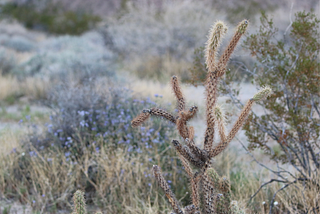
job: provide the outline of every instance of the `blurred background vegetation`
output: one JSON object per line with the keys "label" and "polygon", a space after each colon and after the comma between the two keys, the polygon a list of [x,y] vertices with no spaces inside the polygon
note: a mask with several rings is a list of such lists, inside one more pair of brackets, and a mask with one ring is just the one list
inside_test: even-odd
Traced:
{"label": "blurred background vegetation", "polygon": [[[174,110],[173,97],[168,83],[171,76],[176,74],[183,82],[183,89],[191,105],[199,105],[200,113],[192,125],[196,128],[197,143],[201,144],[204,131],[203,113],[204,97],[203,81],[206,74],[203,50],[209,28],[217,20],[223,20],[230,28],[225,40],[229,40],[237,23],[244,19],[249,19],[250,26],[243,45],[238,47],[229,64],[227,74],[220,86],[222,98],[218,100],[228,111],[228,122],[232,123],[242,103],[250,98],[265,82],[271,84],[278,97],[271,97],[269,102],[275,103],[284,96],[279,88],[277,73],[294,68],[289,85],[295,85],[294,78],[304,72],[307,89],[300,89],[314,100],[315,105],[304,102],[299,119],[313,131],[314,149],[319,159],[319,117],[313,115],[312,120],[305,113],[312,114],[319,105],[320,91],[316,84],[319,79],[319,2],[315,0],[298,1],[224,0],[185,1],[109,0],[86,1],[82,0],[12,0],[0,2],[0,142],[2,149],[0,153],[0,212],[7,213],[69,213],[72,206],[72,194],[78,189],[84,190],[89,209],[115,213],[166,213],[170,211],[168,203],[152,178],[151,168],[154,163],[160,165],[179,200],[188,205],[190,195],[185,174],[170,145],[171,140],[178,137],[167,122],[155,120],[136,130],[130,127],[130,120],[143,109],[157,105],[169,110]],[[277,182],[265,187],[250,201],[251,196],[258,190],[260,185],[275,177],[272,173],[254,162],[236,140],[225,153],[216,158],[213,164],[220,175],[225,175],[230,179],[233,196],[248,213],[267,213],[274,194],[283,185]],[[278,117],[293,114],[264,103],[255,109],[256,117],[252,116],[246,127],[247,134],[241,132],[237,138],[246,146],[261,147],[251,152],[265,166],[274,167],[275,163],[299,175],[289,160],[284,161],[283,138],[277,140],[266,137],[257,124],[271,116],[264,113],[264,106]],[[306,191],[305,187],[297,183],[296,188],[288,189],[273,200],[273,213],[293,212],[306,213],[319,206],[319,192]],[[300,201],[291,195],[308,194],[309,201]],[[294,14],[301,11],[312,12],[304,19]],[[288,135],[295,139],[295,128],[288,128]],[[294,58],[297,54],[303,58],[297,67]],[[309,47],[308,51],[300,49],[299,43]],[[316,158],[312,171],[318,167]]]}

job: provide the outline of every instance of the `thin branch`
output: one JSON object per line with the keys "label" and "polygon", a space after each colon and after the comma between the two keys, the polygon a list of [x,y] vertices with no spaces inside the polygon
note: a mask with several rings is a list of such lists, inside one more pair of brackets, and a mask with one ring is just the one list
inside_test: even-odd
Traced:
{"label": "thin branch", "polygon": [[292,17],[292,13],[294,2],[292,1],[290,12],[289,16],[290,20],[290,24],[289,24],[284,33],[284,38],[286,36],[287,32],[292,25],[293,24]]}
{"label": "thin branch", "polygon": [[251,196],[249,202],[258,194],[263,187],[269,184],[274,182],[283,183],[287,183],[287,181],[284,181],[276,179],[271,179],[271,180],[261,185],[257,191]]}
{"label": "thin branch", "polygon": [[238,141],[240,143],[247,153],[248,154],[251,156],[256,163],[270,171],[276,175],[280,177],[285,180],[288,180],[279,173],[287,173],[293,177],[295,178],[297,178],[290,173],[291,172],[285,171],[278,171],[278,172],[273,170],[265,165],[258,161],[254,156],[244,145],[241,141],[241,140],[236,137],[236,138]]}

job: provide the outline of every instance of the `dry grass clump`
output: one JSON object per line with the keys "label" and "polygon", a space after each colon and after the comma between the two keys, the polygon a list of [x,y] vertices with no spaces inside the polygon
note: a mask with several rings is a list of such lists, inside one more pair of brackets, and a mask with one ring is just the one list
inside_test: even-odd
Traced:
{"label": "dry grass clump", "polygon": [[[133,168],[130,163],[125,163],[122,157],[123,153],[119,152],[113,160],[116,162],[116,158],[119,158],[119,163],[113,164],[107,163],[109,165],[106,170],[107,174],[110,175],[117,170],[112,168],[117,168],[118,171],[115,175],[114,180],[121,180],[131,177],[122,189],[121,194],[127,194],[129,198],[117,198],[117,191],[111,191],[109,197],[115,199],[109,202],[116,203],[116,206],[111,205],[103,208],[97,206],[93,207],[88,195],[86,195],[85,200],[88,204],[87,207],[88,213],[93,213],[100,210],[104,212],[114,212],[133,213],[147,213],[151,214],[160,213],[168,213],[170,208],[165,201],[165,197],[160,194],[153,194],[158,189],[157,184],[153,181],[153,177],[150,172],[152,163],[147,160],[145,156],[141,156],[140,158],[132,159],[134,161],[141,161]],[[262,191],[249,203],[250,197],[263,182],[266,178],[270,176],[269,172],[252,172],[252,169],[256,167],[254,163],[247,165],[248,159],[244,157],[239,159],[234,157],[239,156],[239,153],[234,150],[228,150],[223,152],[223,156],[218,156],[213,164],[219,173],[230,179],[231,184],[232,198],[237,198],[237,201],[232,201],[246,213],[268,213],[268,204],[274,192],[271,186]],[[134,177],[129,176],[121,171],[119,174],[119,167],[124,164],[120,170],[129,168],[132,170],[128,173],[134,173]],[[151,179],[141,179],[137,173],[142,171],[145,176],[145,172],[151,174],[147,174]],[[101,188],[109,188],[106,186],[115,184],[104,181],[105,185],[102,185]],[[178,184],[179,180],[175,182],[170,179],[170,186],[174,189],[174,183]],[[147,187],[147,199],[145,199],[142,193],[145,189]],[[141,182],[150,182],[151,186],[140,185]],[[282,202],[279,201],[278,209],[284,209]],[[125,200],[125,203],[117,203],[116,200]],[[182,197],[188,197],[191,195],[186,193]],[[119,206],[124,207],[124,209],[114,209]],[[106,204],[110,198],[104,200]],[[121,182],[117,182],[116,185],[121,185]],[[103,165],[107,162],[99,162]],[[175,176],[182,176],[179,173]],[[130,180],[136,178],[136,181]],[[183,190],[189,192],[192,190]],[[165,177],[169,177],[167,173]],[[117,177],[121,174],[121,178]],[[179,202],[182,198],[178,198]],[[81,189],[85,192],[87,190]],[[161,154],[157,157],[160,158]],[[185,205],[185,200],[183,200]]]}
{"label": "dry grass clump", "polygon": [[[0,190],[2,197],[18,200],[24,204],[31,204],[34,210],[54,212],[62,209],[71,208],[70,197],[76,189],[80,189],[85,190],[88,203],[112,213],[156,213],[162,209],[164,214],[168,208],[164,198],[159,195],[150,194],[153,188],[154,182],[150,173],[150,163],[165,164],[163,163],[170,161],[166,158],[160,160],[161,154],[155,154],[152,158],[146,155],[149,150],[142,150],[141,154],[137,153],[133,154],[125,149],[114,149],[111,147],[103,147],[98,151],[92,146],[79,158],[73,160],[64,153],[60,151],[50,154],[43,154],[39,151],[33,149],[34,153],[24,153],[22,149],[17,149],[8,156],[1,156],[0,179],[1,181]],[[173,179],[174,175],[170,173],[172,180],[172,184],[176,186],[177,180]],[[95,145],[92,141],[89,145]],[[103,142],[95,142],[98,144]]]}
{"label": "dry grass clump", "polygon": [[11,96],[19,93],[20,86],[19,83],[15,77],[10,76],[6,76],[0,75],[0,100],[2,100],[9,96]]}
{"label": "dry grass clump", "polygon": [[19,146],[20,139],[21,135],[26,134],[24,133],[18,133],[13,131],[9,129],[5,129],[1,131],[0,132],[0,138],[1,146],[0,157],[10,153],[12,150]]}
{"label": "dry grass clump", "polygon": [[283,192],[279,192],[278,197],[281,202],[290,213],[304,212],[305,213],[320,213],[320,175],[320,171],[316,170],[310,177],[310,181],[306,183],[299,182],[291,186]]}
{"label": "dry grass clump", "polygon": [[184,59],[177,59],[169,54],[162,56],[157,56],[133,57],[130,59],[130,63],[124,63],[122,70],[129,72],[141,79],[146,79],[158,81],[163,82],[170,76],[176,74],[181,76],[183,82],[190,79],[189,74],[189,69],[192,65],[192,63]]}
{"label": "dry grass clump", "polygon": [[0,100],[4,100],[12,98],[16,99],[17,97],[26,96],[29,98],[34,99],[43,99],[47,97],[47,93],[51,88],[53,83],[41,78],[33,77],[28,77],[23,80],[19,81],[15,76],[9,75],[6,76],[0,75]]}

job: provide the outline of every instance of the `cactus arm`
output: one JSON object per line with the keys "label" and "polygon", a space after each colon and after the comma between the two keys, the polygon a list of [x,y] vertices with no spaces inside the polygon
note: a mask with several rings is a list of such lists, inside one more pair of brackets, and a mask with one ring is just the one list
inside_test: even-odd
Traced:
{"label": "cactus arm", "polygon": [[164,191],[167,198],[168,198],[169,202],[171,205],[175,213],[179,214],[183,214],[183,212],[180,207],[178,202],[175,196],[171,190],[168,184],[164,178],[161,172],[161,170],[159,166],[155,165],[154,164],[153,169],[154,175],[157,181],[160,186]]}

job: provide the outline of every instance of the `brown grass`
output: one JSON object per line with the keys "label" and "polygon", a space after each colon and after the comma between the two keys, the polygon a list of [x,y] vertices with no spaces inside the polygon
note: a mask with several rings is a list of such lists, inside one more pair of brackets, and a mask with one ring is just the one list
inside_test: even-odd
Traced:
{"label": "brown grass", "polygon": [[18,81],[16,77],[12,76],[6,76],[0,75],[0,100],[3,100],[11,96],[15,97],[26,96],[32,99],[41,99],[46,97],[49,88],[51,87],[52,83],[47,80],[42,79],[34,77],[28,77],[21,81]]}
{"label": "brown grass", "polygon": [[176,75],[180,77],[183,82],[189,79],[189,69],[192,65],[192,63],[182,59],[175,59],[168,54],[164,56],[141,56],[131,58],[122,69],[128,71],[136,76],[141,79],[149,79],[165,83],[171,76]]}
{"label": "brown grass", "polygon": [[13,130],[8,129],[4,129],[4,130],[0,132],[0,138],[1,146],[0,157],[4,156],[10,153],[13,149],[18,147],[19,146],[20,136],[24,133],[19,133],[11,131]]}
{"label": "brown grass", "polygon": [[[6,198],[18,200],[23,204],[31,204],[34,209],[42,212],[47,211],[55,212],[58,210],[71,208],[70,198],[77,188],[86,187],[88,182],[95,190],[95,196],[89,188],[85,190],[89,195],[85,196],[97,207],[103,208],[104,212],[119,213],[158,213],[162,209],[164,214],[169,211],[165,200],[162,196],[153,194],[155,186],[151,175],[151,167],[149,161],[149,157],[143,153],[135,155],[132,155],[125,150],[121,149],[104,148],[98,153],[88,151],[79,159],[75,162],[69,161],[64,153],[41,154],[37,151],[37,156],[30,157],[30,155],[23,152],[23,149],[17,147],[17,152],[7,155],[8,153],[0,155],[0,194]],[[97,170],[98,176],[95,177],[99,180],[92,180],[89,173],[92,169]],[[5,141],[7,145],[4,146],[9,149],[12,141]],[[28,159],[28,166],[23,163],[24,158]],[[17,175],[23,176],[20,179]],[[160,161],[160,158],[154,157]],[[49,210],[45,209],[49,206]]]}
{"label": "brown grass", "polygon": [[[151,172],[152,164],[149,160],[146,150],[140,154],[133,155],[123,149],[114,150],[111,146],[100,149],[99,153],[87,151],[76,163],[70,162],[61,151],[41,155],[38,151],[36,156],[32,157],[23,153],[23,149],[17,146],[19,138],[13,134],[1,139],[6,152],[0,153],[0,192],[3,198],[18,200],[23,204],[31,204],[34,210],[56,212],[60,210],[68,210],[72,208],[71,196],[78,189],[82,189],[87,193],[87,202],[94,205],[91,210],[101,210],[108,213],[168,213],[170,209],[165,197],[161,194],[157,194],[159,187],[155,182]],[[270,200],[267,188],[259,193],[254,200],[253,204],[247,204],[249,198],[264,180],[268,176],[268,172],[252,172],[252,165],[248,164],[249,159],[243,156],[234,159],[239,156],[235,150],[229,150],[216,157],[214,164],[220,173],[231,179],[233,194],[232,199],[237,199],[241,207],[246,207],[248,213],[264,213],[262,202]],[[91,180],[89,171],[97,168],[98,180]],[[178,185],[181,175],[176,174],[172,182],[172,186]],[[161,154],[157,154],[154,158],[158,165],[162,164]],[[29,163],[25,170],[21,162],[23,158],[28,158]],[[92,195],[92,189],[83,189],[90,182],[96,193]],[[9,154],[13,147],[17,147],[17,153]],[[17,173],[24,176],[18,180]],[[175,171],[180,169],[174,167]],[[32,191],[25,191],[32,188]]]}
{"label": "brown grass", "polygon": [[291,213],[296,213],[303,210],[304,213],[318,213],[320,210],[320,179],[319,175],[320,171],[315,170],[310,177],[311,182],[305,183],[298,183],[291,186],[287,189],[279,193],[277,197],[284,205],[287,210]]}
{"label": "brown grass", "polygon": [[19,93],[20,89],[19,83],[15,77],[8,76],[4,77],[5,76],[0,75],[0,100],[2,100],[7,97],[15,94]]}

